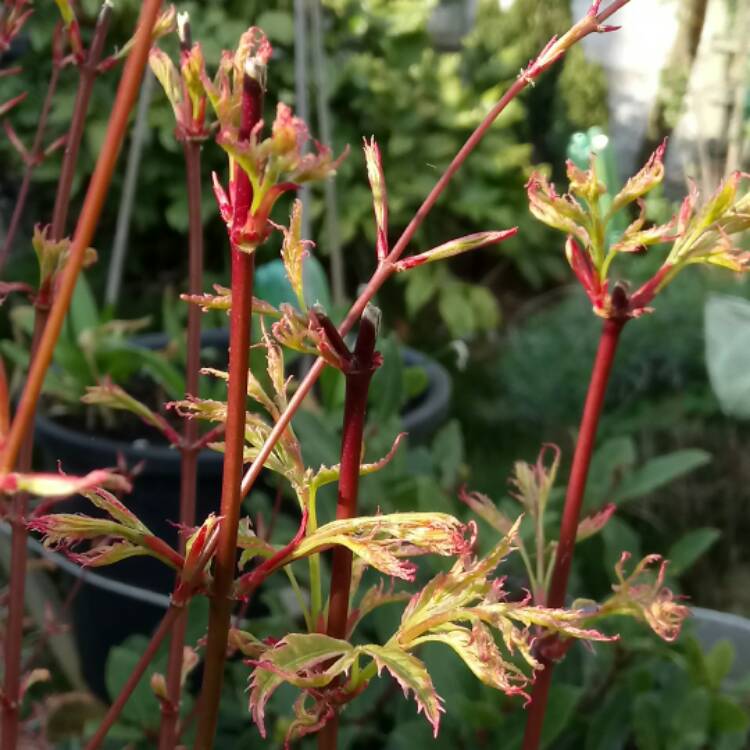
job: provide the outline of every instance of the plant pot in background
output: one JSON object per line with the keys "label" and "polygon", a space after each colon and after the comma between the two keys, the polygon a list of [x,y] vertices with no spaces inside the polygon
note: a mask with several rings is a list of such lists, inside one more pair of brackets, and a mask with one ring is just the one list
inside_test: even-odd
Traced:
{"label": "plant pot in background", "polygon": [[[171,522],[179,518],[180,452],[163,445],[152,444],[142,439],[129,443],[73,429],[40,415],[36,424],[36,443],[42,452],[48,469],[54,467],[58,459],[67,473],[83,475],[95,468],[116,466],[121,455],[130,468],[143,461],[143,469],[134,483],[133,491],[126,499],[128,507],[157,535],[172,545],[177,545],[177,527]],[[104,668],[109,650],[132,634],[151,632],[163,615],[165,607],[149,602],[149,593],[170,594],[174,581],[174,572],[155,558],[136,557],[96,570],[97,574],[147,591],[145,597],[129,597],[83,582],[73,601],[72,610],[75,638],[81,658],[83,676],[95,694],[106,699]],[[222,466],[222,455],[205,449],[200,455],[198,463],[197,518],[201,519],[219,508]],[[58,505],[60,511],[92,513],[90,504],[80,498]]]}
{"label": "plant pot in background", "polygon": [[704,651],[708,652],[720,641],[727,640],[734,646],[735,658],[727,678],[736,682],[750,677],[750,619],[735,614],[698,607],[691,607],[694,634]]}

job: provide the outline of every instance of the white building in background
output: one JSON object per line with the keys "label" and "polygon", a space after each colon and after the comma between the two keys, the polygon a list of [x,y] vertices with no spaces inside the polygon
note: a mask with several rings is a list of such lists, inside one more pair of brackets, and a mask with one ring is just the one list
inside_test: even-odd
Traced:
{"label": "white building in background", "polygon": [[[605,68],[609,84],[610,129],[622,176],[632,172],[641,147],[649,115],[658,90],[661,72],[674,43],[678,27],[679,0],[632,0],[612,21],[623,28],[615,33],[589,36],[583,43],[586,54]],[[721,137],[726,126],[727,57],[719,39],[726,28],[726,3],[713,1],[709,3],[707,18],[685,106],[685,113],[674,135],[673,144],[679,146],[669,150],[667,169],[668,181],[681,184],[685,176],[697,173],[701,155],[713,139]],[[573,15],[580,18],[590,6],[590,0],[572,0]]]}

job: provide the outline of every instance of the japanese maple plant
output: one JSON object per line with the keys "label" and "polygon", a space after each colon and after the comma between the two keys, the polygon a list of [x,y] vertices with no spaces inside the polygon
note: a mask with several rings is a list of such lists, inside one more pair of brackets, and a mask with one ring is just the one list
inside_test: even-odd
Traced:
{"label": "japanese maple plant", "polygon": [[[2,687],[2,750],[16,749],[22,729],[21,700],[29,679],[20,669],[26,538],[30,530],[86,567],[109,565],[135,555],[151,555],[175,570],[171,604],[134,669],[85,748],[98,749],[163,642],[170,642],[167,675],[151,674],[151,685],[162,707],[159,748],[170,750],[180,744],[185,725],[180,709],[186,671],[202,651],[203,670],[194,748],[213,748],[227,655],[240,655],[247,665],[250,716],[265,738],[267,701],[283,683],[298,689],[285,742],[318,733],[320,748],[336,748],[339,715],[379,674],[388,673],[414,700],[437,736],[443,705],[418,650],[424,643],[440,643],[453,650],[480,681],[520,700],[529,713],[524,748],[539,747],[553,666],[576,640],[611,641],[618,636],[599,622],[615,614],[639,618],[667,641],[676,638],[687,610],[663,584],[666,563],[653,554],[631,567],[623,553],[611,597],[600,603],[567,600],[566,589],[575,543],[601,530],[614,509],[580,518],[587,472],[609,375],[622,326],[646,312],[655,295],[687,264],[708,262],[744,271],[748,259],[733,247],[730,236],[750,226],[750,198],[737,196],[741,175],[730,178],[700,209],[693,190],[677,216],[665,226],[646,226],[644,210],[616,243],[605,241],[607,225],[614,213],[635,204],[663,178],[663,146],[604,210],[594,161],[587,172],[569,165],[570,193],[560,196],[542,175],[533,175],[527,187],[534,216],[567,234],[566,257],[604,323],[573,461],[558,540],[545,539],[545,513],[560,458],[557,448],[545,447],[535,465],[518,462],[512,480],[522,513],[511,519],[485,496],[464,490],[460,498],[492,528],[495,537],[484,555],[477,554],[478,524],[439,512],[408,512],[362,516],[356,510],[360,477],[378,471],[391,460],[403,436],[396,436],[390,453],[374,463],[363,463],[364,425],[370,382],[382,359],[376,349],[380,315],[371,300],[391,275],[506,240],[516,229],[481,231],[403,258],[408,245],[458,169],[507,105],[586,35],[615,31],[606,21],[630,0],[595,1],[583,19],[544,48],[491,110],[460,150],[395,244],[389,236],[386,180],[375,138],[363,142],[377,228],[373,275],[338,327],[319,305],[309,307],[303,283],[303,260],[314,244],[301,235],[303,205],[292,197],[299,185],[330,177],[343,157],[309,138],[307,126],[280,102],[270,123],[266,119],[266,73],[273,51],[261,29],[250,27],[233,51],[224,53],[213,76],[184,14],[178,16],[179,64],[151,44],[161,2],[145,0],[102,148],[72,239],[66,243],[45,292],[48,298],[25,386],[12,419],[4,378],[0,408],[2,509],[13,530],[13,562]],[[132,412],[163,434],[182,454],[180,544],[177,550],[155,536],[128,508],[129,479],[107,468],[84,477],[34,473],[23,461],[43,380],[105,199],[136,93],[148,58],[172,106],[185,157],[190,263],[186,397],[168,405],[183,422],[182,431],[114,384],[105,381],[87,393],[87,402]],[[291,421],[325,366],[340,370],[346,383],[340,464],[309,468]],[[227,175],[213,175],[213,188],[229,239],[232,284],[207,293],[202,288],[201,147],[212,138],[228,156]],[[244,629],[238,611],[272,575],[282,572],[290,579],[305,623],[304,632],[281,632],[264,641]],[[282,545],[274,545],[240,508],[263,469],[279,474],[289,485],[299,505],[298,531]],[[227,401],[200,399],[200,310],[227,310],[230,326],[228,370],[202,372],[226,381]],[[273,234],[281,237],[281,256],[298,304],[276,307],[253,297],[254,255]],[[196,456],[206,445],[225,454],[219,514],[195,519]],[[655,277],[636,289],[611,278],[614,260],[656,244],[672,247]],[[364,569],[407,582],[416,581],[416,558],[425,554],[448,558],[450,564],[418,590],[377,584],[361,593]],[[398,626],[385,643],[366,643],[357,626],[377,606],[406,602]],[[204,595],[210,602],[208,632],[201,644],[185,643],[188,602]],[[518,553],[528,572],[528,593],[512,595],[496,571],[507,557]],[[53,512],[55,499],[82,493],[106,517]],[[284,349],[315,356],[314,363],[299,383],[286,376]],[[333,483],[339,487],[334,521],[319,523],[318,490]],[[258,336],[268,372],[255,374],[249,367],[252,316],[260,320]],[[289,226],[271,221],[274,205],[292,196]],[[307,565],[309,588],[305,593],[295,574],[296,563]],[[324,590],[325,566],[330,565],[330,589]],[[532,548],[520,530],[531,525]]]}

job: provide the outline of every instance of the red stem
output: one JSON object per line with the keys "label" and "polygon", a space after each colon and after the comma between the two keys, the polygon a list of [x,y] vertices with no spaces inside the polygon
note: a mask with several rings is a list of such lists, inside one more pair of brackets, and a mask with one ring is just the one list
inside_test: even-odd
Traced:
{"label": "red stem", "polygon": [[79,68],[79,83],[62,161],[53,211],[50,236],[54,240],[61,240],[65,235],[65,229],[70,202],[72,186],[75,174],[78,155],[84,131],[86,118],[93,88],[97,75],[97,68],[103,53],[112,13],[112,5],[104,3],[99,14],[86,61]]}
{"label": "red stem", "polygon": [[[568,582],[588,473],[600,416],[621,332],[626,319],[606,319],[603,326],[587,394],[574,455],[565,501],[554,570],[547,599],[547,607],[556,608],[564,607]],[[543,658],[544,669],[535,681],[531,703],[528,710],[523,750],[537,750],[540,742],[554,663]]]}
{"label": "red stem", "polygon": [[60,73],[60,66],[54,62],[52,69],[45,98],[42,107],[31,151],[28,155],[23,177],[5,239],[0,254],[0,272],[4,267],[6,263],[23,215],[32,177],[36,168],[42,160],[42,146],[49,116],[56,91]]}
{"label": "red stem", "polygon": [[[244,461],[245,425],[255,254],[245,252],[232,242],[231,254],[232,304],[230,319],[229,373],[221,504],[222,518],[214,564],[214,577],[210,608],[201,697],[201,709],[194,748],[198,750],[211,750],[217,724],[232,607],[232,587],[235,580],[239,515],[242,498],[241,485]],[[258,80],[244,75],[239,140],[247,140],[262,116],[263,90]],[[246,222],[253,197],[252,186],[246,173],[235,164],[234,171],[233,220],[232,237]]]}
{"label": "red stem", "polygon": [[151,639],[133,671],[128,678],[117,697],[110,707],[102,722],[94,735],[85,746],[85,750],[97,750],[101,745],[110,729],[115,722],[150,664],[163,641],[171,629],[182,608],[171,605]]}
{"label": "red stem", "polygon": [[[201,177],[200,142],[192,140],[184,142],[184,151],[188,200],[189,234],[189,294],[194,295],[201,294],[203,282],[203,232],[201,214]],[[166,682],[167,695],[162,704],[162,718],[160,730],[159,750],[172,750],[177,742],[177,730],[182,684],[182,669],[185,635],[187,623],[187,608],[175,620],[171,635]],[[196,497],[198,450],[194,447],[198,437],[198,425],[195,419],[185,419],[183,427],[183,442],[181,450],[180,523],[183,528],[192,528],[196,522]],[[188,305],[186,380],[187,396],[199,397],[201,317],[201,311],[196,305]],[[185,539],[181,539],[181,551],[184,555]]]}
{"label": "red stem", "polygon": [[[341,468],[338,487],[337,520],[354,518],[357,514],[357,501],[359,485],[363,435],[369,386],[376,365],[373,360],[376,332],[375,327],[365,315],[362,321],[355,350],[355,370],[346,376],[346,388],[340,463]],[[352,552],[343,546],[333,547],[327,635],[340,639],[346,639],[349,610],[349,593],[351,585]],[[338,715],[330,719],[318,734],[319,750],[333,750],[337,747]]]}
{"label": "red stem", "polygon": [[[395,264],[448,185],[450,181],[482,139],[499,115],[504,111],[508,104],[547,69],[550,65],[532,68],[518,78],[472,133],[428,195],[386,258],[379,263],[375,273],[353,305],[339,328],[342,336],[349,332],[380,288],[395,270]],[[265,463],[307,395],[316,382],[324,367],[324,361],[318,358],[300,383],[288,406],[280,416],[266,441],[243,478],[242,487],[243,496],[249,492],[263,469]],[[575,37],[570,40],[571,45],[598,29],[596,28],[631,0],[616,0],[596,17],[586,19],[577,26]]]}

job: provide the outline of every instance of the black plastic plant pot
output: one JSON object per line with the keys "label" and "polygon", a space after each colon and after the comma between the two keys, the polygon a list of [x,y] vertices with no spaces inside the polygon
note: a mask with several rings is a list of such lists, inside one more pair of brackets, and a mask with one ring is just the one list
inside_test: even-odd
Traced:
{"label": "black plastic plant pot", "polygon": [[[97,575],[124,584],[119,591],[107,590],[98,584],[83,582],[73,601],[72,611],[76,642],[80,654],[84,679],[98,696],[106,698],[104,670],[109,650],[134,633],[149,634],[158,623],[165,610],[168,595],[174,585],[174,572],[156,559],[137,556],[94,571]],[[142,462],[142,469],[134,483],[133,492],[126,497],[126,504],[155,534],[172,545],[177,546],[177,528],[174,522],[179,518],[180,456],[178,451],[163,445],[151,444],[142,439],[127,443],[63,426],[43,416],[38,416],[36,426],[36,441],[49,468],[59,464],[67,474],[83,475],[95,468],[116,466],[123,458],[129,468]],[[222,458],[220,454],[206,450],[199,455],[196,517],[203,520],[211,511],[218,511],[221,485]],[[74,499],[55,506],[59,511],[92,513],[91,505],[82,499]]]}

